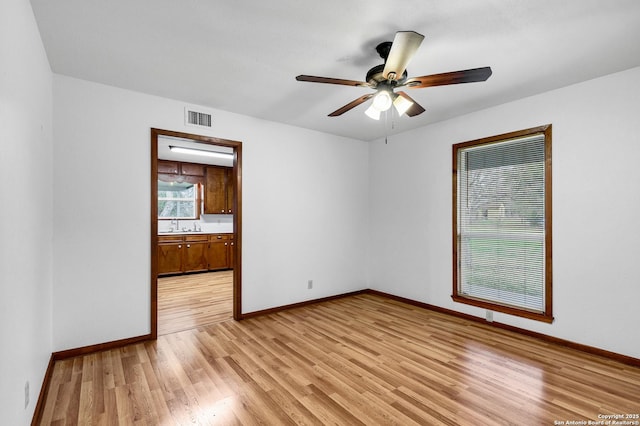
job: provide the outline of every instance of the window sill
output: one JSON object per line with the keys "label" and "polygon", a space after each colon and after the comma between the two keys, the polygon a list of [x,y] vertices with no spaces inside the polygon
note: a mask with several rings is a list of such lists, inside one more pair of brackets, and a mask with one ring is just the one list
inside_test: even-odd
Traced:
{"label": "window sill", "polygon": [[481,300],[464,297],[455,294],[451,296],[453,301],[456,302],[474,306],[489,310],[508,314],[547,323],[552,323],[554,319],[551,313],[543,313],[535,312],[508,306],[500,305]]}

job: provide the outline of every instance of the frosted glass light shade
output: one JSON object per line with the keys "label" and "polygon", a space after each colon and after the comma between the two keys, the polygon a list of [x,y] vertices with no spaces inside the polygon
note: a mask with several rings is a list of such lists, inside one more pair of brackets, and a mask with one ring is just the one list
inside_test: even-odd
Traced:
{"label": "frosted glass light shade", "polygon": [[372,105],[379,111],[385,111],[389,109],[392,105],[392,101],[390,93],[386,90],[380,90],[378,94],[376,94],[373,100]]}
{"label": "frosted glass light shade", "polygon": [[379,120],[380,118],[380,111],[376,108],[374,104],[372,102],[372,104],[365,112],[366,115],[375,120]]}
{"label": "frosted glass light shade", "polygon": [[414,104],[413,102],[400,95],[399,94],[393,102],[393,104],[397,111],[399,115],[400,116],[404,114]]}

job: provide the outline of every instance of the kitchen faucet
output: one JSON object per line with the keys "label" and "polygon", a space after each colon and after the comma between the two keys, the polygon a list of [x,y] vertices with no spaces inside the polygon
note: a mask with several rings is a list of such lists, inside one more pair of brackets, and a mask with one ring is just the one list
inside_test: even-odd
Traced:
{"label": "kitchen faucet", "polygon": [[[170,221],[172,231],[174,230],[179,231],[179,220],[177,219],[172,219],[171,222]],[[175,230],[174,227],[174,223],[175,225]]]}

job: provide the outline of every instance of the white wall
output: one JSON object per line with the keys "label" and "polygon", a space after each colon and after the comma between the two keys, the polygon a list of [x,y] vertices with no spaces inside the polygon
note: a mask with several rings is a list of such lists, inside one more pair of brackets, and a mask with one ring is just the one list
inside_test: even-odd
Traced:
{"label": "white wall", "polygon": [[[54,74],[54,300],[53,304],[54,350],[61,350],[141,335],[149,333],[150,277],[150,127],[214,136],[243,142],[243,296],[244,313],[366,288],[366,257],[364,251],[368,229],[368,147],[366,143],[220,111],[213,111],[213,130],[184,126],[184,103],[101,85]],[[314,289],[307,290],[308,279],[314,279]]]}
{"label": "white wall", "polygon": [[[30,4],[27,0],[9,0],[0,2],[0,105],[0,199],[0,334],[0,423],[10,425],[29,425],[52,349],[51,309],[52,239],[52,129],[52,90],[51,73]],[[25,384],[30,381],[29,404],[25,409]]]}
{"label": "white wall", "polygon": [[[205,131],[182,125],[183,103],[59,76],[52,76],[28,0],[8,0],[0,3],[0,145],[2,196],[18,209],[0,208],[0,332],[0,410],[3,424],[29,424],[51,352],[149,333],[149,127],[212,135],[244,142],[243,190],[244,224],[243,312],[249,312],[368,287],[483,317],[483,310],[451,302],[451,147],[453,143],[544,124],[553,123],[554,223],[554,323],[549,325],[495,313],[497,321],[639,358],[637,301],[640,297],[636,270],[640,229],[639,153],[640,67],[620,73],[436,124],[374,143],[371,148],[365,143],[219,111],[214,112],[214,130]],[[24,409],[24,384],[30,382],[30,404]],[[314,279],[314,290],[306,290],[307,279]],[[55,127],[52,138],[52,102]]]}
{"label": "white wall", "polygon": [[389,138],[388,146],[379,140],[372,145],[370,169],[371,206],[371,256],[369,266],[372,288],[453,310],[484,317],[484,310],[452,302],[451,171],[452,144],[460,142],[551,123],[553,127],[553,297],[555,322],[548,324],[496,313],[493,320],[637,358],[640,354],[638,302],[640,298],[640,290],[637,266],[640,255],[640,189],[640,168],[637,163],[640,156],[640,67],[626,71],[539,95],[439,123]]}

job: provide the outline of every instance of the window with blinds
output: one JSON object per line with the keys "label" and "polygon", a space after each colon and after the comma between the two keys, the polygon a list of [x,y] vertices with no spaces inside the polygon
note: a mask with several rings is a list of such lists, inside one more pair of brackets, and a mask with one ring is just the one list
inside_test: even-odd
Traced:
{"label": "window with blinds", "polygon": [[551,289],[551,125],[453,145],[454,270],[453,297],[455,301],[548,322],[552,322]]}

